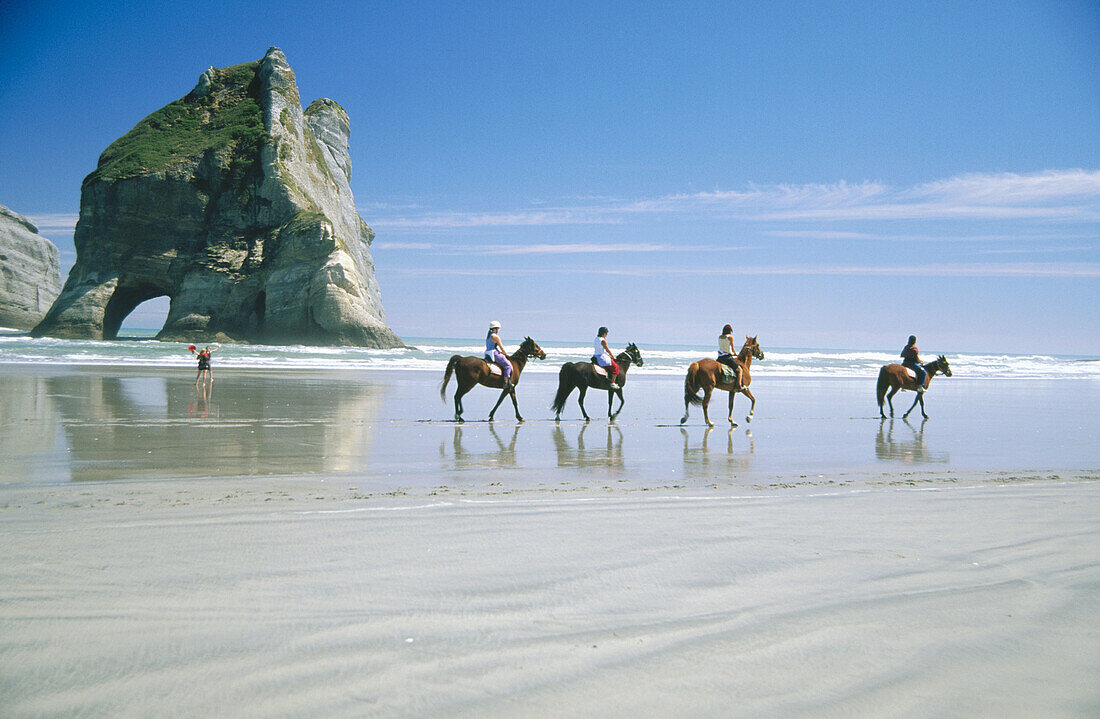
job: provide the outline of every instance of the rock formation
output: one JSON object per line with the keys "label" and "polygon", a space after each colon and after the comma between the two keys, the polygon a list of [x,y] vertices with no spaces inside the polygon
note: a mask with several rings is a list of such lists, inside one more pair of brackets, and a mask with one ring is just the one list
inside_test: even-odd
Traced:
{"label": "rock formation", "polygon": [[369,248],[374,234],[356,212],[349,184],[352,165],[347,151],[350,125],[346,112],[334,100],[316,100],[303,112],[293,72],[280,49],[271,47],[262,60],[222,69],[208,68],[190,93],[150,115],[104,151],[96,169],[82,183],[80,216],[74,239],[78,257],[62,292],[34,334],[73,338],[114,339],[124,318],[143,301],[168,295],[170,311],[157,339],[181,341],[235,341],[401,347],[403,342],[387,327]]}
{"label": "rock formation", "polygon": [[0,328],[31,329],[41,320],[61,290],[58,248],[39,234],[37,227],[26,218],[0,205]]}

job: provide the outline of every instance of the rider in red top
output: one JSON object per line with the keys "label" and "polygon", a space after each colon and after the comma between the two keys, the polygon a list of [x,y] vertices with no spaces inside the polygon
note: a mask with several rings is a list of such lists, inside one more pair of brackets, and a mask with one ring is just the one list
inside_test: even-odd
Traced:
{"label": "rider in red top", "polygon": [[925,381],[927,373],[922,364],[919,357],[919,351],[916,345],[916,336],[910,336],[907,345],[902,351],[900,356],[903,360],[903,366],[913,370],[916,375],[916,381],[918,385],[917,392],[923,392],[925,388]]}

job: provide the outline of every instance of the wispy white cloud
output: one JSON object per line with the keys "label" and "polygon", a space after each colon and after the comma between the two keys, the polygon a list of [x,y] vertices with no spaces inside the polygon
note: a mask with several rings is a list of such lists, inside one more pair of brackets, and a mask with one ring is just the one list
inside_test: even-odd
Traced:
{"label": "wispy white cloud", "polygon": [[79,218],[78,214],[68,213],[53,214],[29,215],[28,218],[39,228],[40,232],[69,230],[70,231],[74,229]]}
{"label": "wispy white cloud", "polygon": [[631,221],[639,215],[689,215],[746,221],[929,220],[973,219],[1001,220],[1032,219],[1090,222],[1100,220],[1100,170],[1068,169],[1033,173],[967,174],[908,187],[895,188],[879,182],[804,184],[751,185],[743,189],[671,194],[660,197],[629,200],[597,198],[591,200],[575,199],[552,207],[542,206],[495,212],[443,212],[375,217],[373,226],[389,230],[535,226],[583,224],[618,224]]}
{"label": "wispy white cloud", "polygon": [[556,208],[552,209],[537,209],[500,212],[445,212],[375,218],[372,227],[390,229],[458,229],[478,227],[503,227],[602,224],[613,224],[621,221],[597,208]]}
{"label": "wispy white cloud", "polygon": [[691,251],[704,252],[727,251],[739,249],[749,249],[744,247],[719,247],[691,246],[651,243],[559,243],[468,245],[458,246],[453,244],[422,242],[375,242],[371,247],[375,249],[409,251],[429,251],[436,254],[457,255],[479,255],[483,256],[587,254],[624,253],[684,252]]}
{"label": "wispy white cloud", "polygon": [[836,265],[784,265],[688,268],[650,267],[592,267],[492,268],[459,269],[447,268],[418,268],[390,270],[386,274],[394,277],[459,276],[488,277],[575,274],[612,276],[649,277],[662,276],[699,277],[715,276],[726,277],[761,275],[792,276],[868,276],[923,277],[1067,278],[1100,278],[1100,263],[972,263],[884,266]]}

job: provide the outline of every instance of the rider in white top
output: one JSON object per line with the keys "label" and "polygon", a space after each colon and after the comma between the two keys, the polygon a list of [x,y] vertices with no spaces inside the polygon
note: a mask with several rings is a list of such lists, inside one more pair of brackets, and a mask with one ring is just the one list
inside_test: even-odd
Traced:
{"label": "rider in white top", "polygon": [[611,351],[605,339],[609,331],[607,327],[600,327],[593,344],[594,350],[594,357],[598,365],[607,369],[611,389],[619,389],[616,380],[617,376],[620,372],[620,368],[614,359]]}
{"label": "rider in white top", "polygon": [[741,385],[741,377],[742,369],[740,365],[736,360],[737,356],[734,349],[732,329],[731,325],[727,324],[723,328],[718,341],[718,354],[717,361],[730,367],[734,372],[737,379],[737,384]]}

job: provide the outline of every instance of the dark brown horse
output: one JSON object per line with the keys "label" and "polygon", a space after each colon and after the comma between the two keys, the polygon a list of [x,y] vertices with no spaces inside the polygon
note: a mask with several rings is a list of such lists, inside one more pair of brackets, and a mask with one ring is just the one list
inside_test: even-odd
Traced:
{"label": "dark brown horse", "polygon": [[[881,418],[886,418],[883,408],[884,397],[890,406],[890,417],[895,416],[891,398],[901,390],[917,391],[919,386],[914,377],[909,376],[907,368],[900,364],[887,364],[880,369],[877,385],[877,398]],[[947,360],[942,354],[935,361],[922,365],[927,372],[923,387],[927,390],[932,379],[938,371],[949,377],[953,375]],[[903,414],[903,419],[907,417],[919,402],[923,418],[927,419],[924,403],[924,392],[917,392],[913,405]]]}
{"label": "dark brown horse", "polygon": [[503,374],[492,374],[489,362],[481,357],[453,355],[448,363],[440,392],[441,398],[445,401],[445,390],[452,373],[456,375],[457,387],[454,397],[455,407],[455,421],[462,422],[463,407],[460,399],[478,384],[488,387],[502,390],[501,394],[488,417],[491,422],[496,411],[506,396],[510,396],[515,409],[516,419],[520,422],[524,421],[518,409],[518,405],[515,395],[515,385],[518,385],[522,371],[529,357],[545,359],[546,354],[531,337],[527,337],[516,352],[508,357],[513,369],[511,380],[513,387],[505,389]]}
{"label": "dark brown horse", "polygon": [[[632,363],[640,367],[644,364],[640,352],[635,343],[631,343],[615,358],[621,371],[617,378],[618,388],[611,391],[609,378],[596,372],[593,362],[564,363],[559,372],[559,386],[551,408],[556,412],[555,421],[559,421],[568,397],[575,388],[579,388],[578,403],[585,421],[590,421],[583,404],[588,387],[608,391],[608,418],[613,421],[621,411],[624,403],[622,388],[627,379],[627,372]],[[613,399],[617,394],[620,404],[618,411],[612,412]]]}
{"label": "dark brown horse", "polygon": [[[685,381],[684,397],[685,405],[685,413],[680,423],[683,424],[688,420],[689,405],[702,405],[706,423],[710,426],[715,426],[709,419],[709,402],[714,388],[729,391],[729,409],[728,420],[732,426],[737,427],[731,416],[735,397],[739,392],[745,394],[752,402],[746,421],[751,422],[755,407],[755,398],[748,388],[751,381],[750,368],[753,358],[763,360],[764,355],[755,337],[747,337],[735,361],[742,367],[741,384],[728,383],[723,380],[722,369],[723,365],[715,360],[707,358],[694,362],[689,366]],[[703,398],[698,397],[699,388],[703,390]]]}

